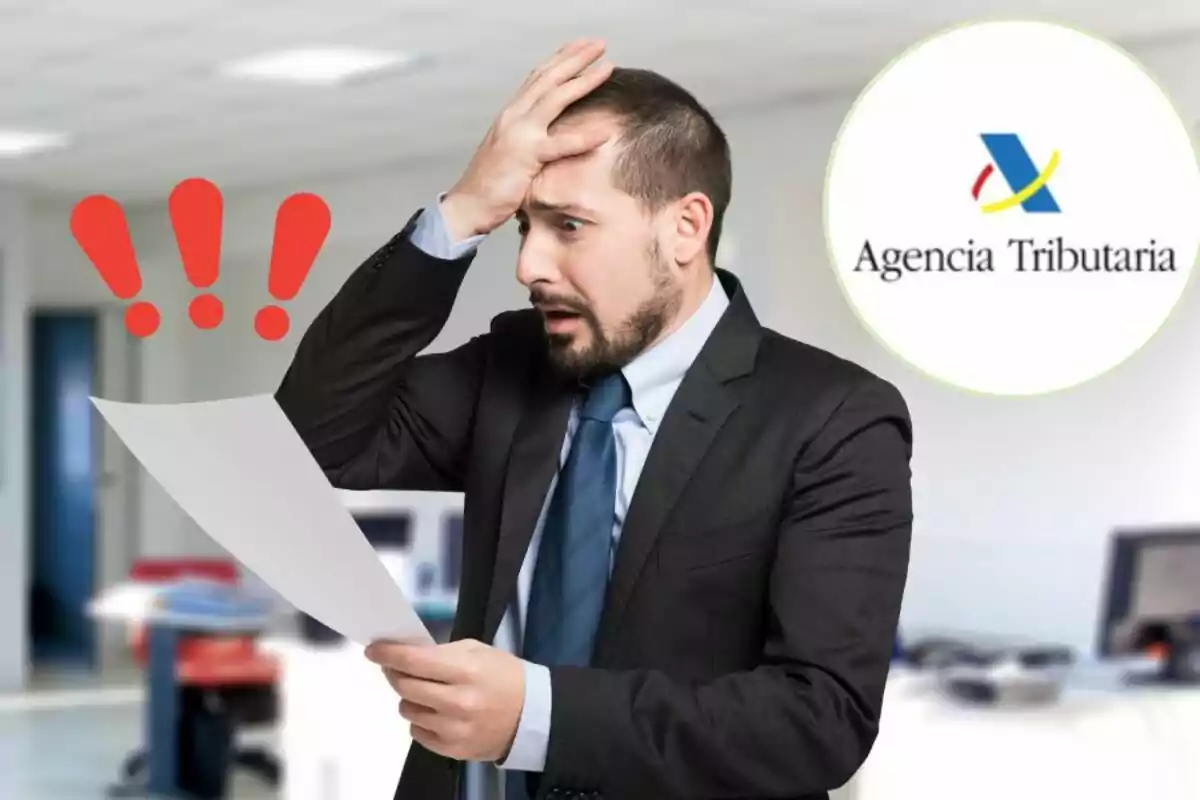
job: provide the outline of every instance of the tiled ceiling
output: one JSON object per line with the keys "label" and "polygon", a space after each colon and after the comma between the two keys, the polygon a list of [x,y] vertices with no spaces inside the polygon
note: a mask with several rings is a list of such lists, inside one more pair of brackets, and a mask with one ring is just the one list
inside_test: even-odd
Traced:
{"label": "tiled ceiling", "polygon": [[[225,187],[263,183],[304,173],[330,173],[434,154],[475,142],[499,105],[534,64],[564,41],[580,35],[604,36],[617,62],[660,69],[694,90],[714,108],[767,103],[780,96],[855,89],[910,42],[951,23],[1002,14],[1006,17],[1028,14],[1086,27],[1120,40],[1136,53],[1173,49],[1183,71],[1171,89],[1192,95],[1177,99],[1194,119],[1200,118],[1200,83],[1185,76],[1200,73],[1200,2],[1196,0],[814,0],[519,0],[508,3],[461,0],[0,0],[0,127],[57,131],[71,136],[70,146],[23,159],[0,159],[0,181],[15,181],[49,193],[107,192],[123,199],[161,197],[179,178],[200,173]],[[416,69],[336,89],[228,82],[215,74],[221,63],[282,48],[315,45],[356,46],[412,52],[422,60]]]}

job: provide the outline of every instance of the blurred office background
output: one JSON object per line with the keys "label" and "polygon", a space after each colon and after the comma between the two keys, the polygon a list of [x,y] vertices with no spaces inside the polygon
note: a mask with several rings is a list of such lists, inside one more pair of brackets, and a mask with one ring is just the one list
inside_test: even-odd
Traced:
{"label": "blurred office background", "polygon": [[[915,418],[916,530],[903,628],[1020,636],[1064,644],[1094,658],[1111,531],[1120,526],[1200,526],[1200,296],[1193,285],[1163,329],[1135,358],[1085,386],[1043,398],[1008,400],[974,396],[930,382],[885,353],[852,315],[828,266],[821,217],[825,165],[839,124],[868,79],[912,42],[951,23],[995,15],[1035,17],[1078,25],[1115,38],[1152,71],[1194,129],[1200,130],[1200,7],[1194,0],[948,0],[542,1],[500,4],[457,0],[251,0],[0,0],[0,694],[0,796],[36,800],[101,797],[125,751],[138,745],[140,681],[123,630],[93,625],[83,614],[87,598],[125,578],[136,558],[221,556],[220,550],[130,458],[92,410],[87,395],[155,403],[206,400],[273,391],[305,326],[352,270],[455,179],[494,115],[532,66],[564,42],[579,35],[605,36],[617,63],[656,68],[693,90],[727,128],[734,154],[734,193],[720,262],[742,278],[760,320],[783,332],[857,361],[900,385]],[[72,205],[97,192],[124,202],[148,299],[163,312],[160,330],[139,342],[123,330],[124,303],[115,299],[69,234]],[[319,193],[332,209],[331,234],[301,292],[286,306],[294,324],[284,341],[266,343],[253,332],[254,314],[268,302],[267,267],[277,204],[296,190]],[[183,274],[165,203],[172,186],[191,175],[208,178],[226,193],[220,277],[212,289],[225,305],[225,322],[213,331],[196,330],[185,311],[196,291]],[[514,275],[515,232],[510,225],[485,243],[435,350],[461,343],[502,309],[527,303]],[[32,622],[38,609],[57,602],[78,612],[73,633],[38,640]],[[271,66],[241,64],[302,48],[339,48],[334,54],[309,51]]]}

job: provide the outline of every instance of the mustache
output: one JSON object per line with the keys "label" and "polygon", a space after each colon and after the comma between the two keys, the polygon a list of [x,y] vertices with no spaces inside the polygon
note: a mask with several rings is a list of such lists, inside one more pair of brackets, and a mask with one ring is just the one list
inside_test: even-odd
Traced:
{"label": "mustache", "polygon": [[530,292],[529,299],[532,306],[552,306],[558,308],[568,309],[584,315],[590,314],[590,308],[585,302],[577,298],[565,297],[557,297],[535,290]]}

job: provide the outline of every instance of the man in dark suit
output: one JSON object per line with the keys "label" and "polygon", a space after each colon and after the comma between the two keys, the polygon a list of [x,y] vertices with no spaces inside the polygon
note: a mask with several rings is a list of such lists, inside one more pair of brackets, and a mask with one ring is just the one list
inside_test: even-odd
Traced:
{"label": "man in dark suit", "polygon": [[[384,668],[415,737],[395,796],[404,800],[453,800],[465,760],[494,762],[502,771],[507,799],[820,798],[852,777],[874,743],[907,571],[911,529],[910,418],[896,388],[860,367],[761,327],[737,278],[713,265],[731,182],[729,149],[722,131],[690,94],[658,75],[602,63],[603,43],[580,41],[566,47],[533,72],[489,131],[460,180],[354,272],[305,334],[276,397],[335,487],[465,492],[464,548],[457,616],[451,642],[433,646],[375,642],[366,654]],[[480,240],[515,215],[522,235],[516,276],[529,290],[534,308],[497,315],[487,332],[446,353],[422,354],[443,327]]]}

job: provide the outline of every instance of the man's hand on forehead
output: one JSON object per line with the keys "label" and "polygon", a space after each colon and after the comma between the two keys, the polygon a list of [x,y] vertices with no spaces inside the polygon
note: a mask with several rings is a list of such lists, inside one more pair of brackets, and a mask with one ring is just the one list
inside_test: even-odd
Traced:
{"label": "man's hand on forehead", "polygon": [[611,75],[613,64],[601,60],[606,44],[596,40],[578,40],[562,48],[528,75],[518,92],[497,117],[462,176],[442,200],[442,212],[451,235],[457,240],[493,231],[514,215],[521,207],[535,178],[551,163],[589,153],[607,142],[614,129],[598,115],[580,114],[578,120],[560,118],[567,107],[596,88]]}

